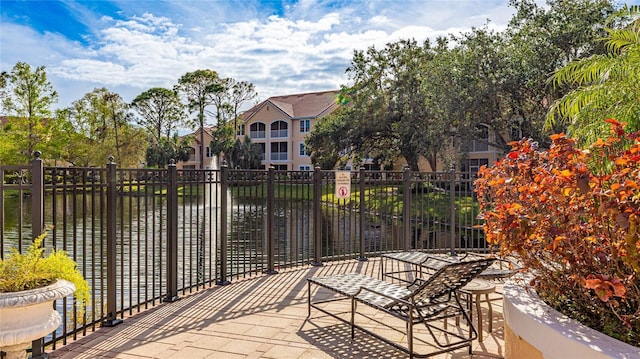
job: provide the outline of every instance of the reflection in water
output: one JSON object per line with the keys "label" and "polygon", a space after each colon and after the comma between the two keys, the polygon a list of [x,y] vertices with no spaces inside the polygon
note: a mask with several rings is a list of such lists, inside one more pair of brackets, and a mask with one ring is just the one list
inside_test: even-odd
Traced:
{"label": "reflection in water", "polygon": [[[211,285],[216,281],[219,269],[217,250],[220,242],[221,220],[227,220],[227,275],[232,276],[261,272],[267,267],[267,222],[269,218],[265,199],[257,198],[230,199],[227,219],[221,219],[219,184],[211,184],[206,187],[203,195],[183,195],[178,198],[178,288],[183,288],[182,294],[198,286]],[[166,195],[118,196],[116,222],[117,292],[116,309],[130,313],[160,302],[167,291],[166,282],[167,214]],[[106,224],[104,195],[84,195],[80,193],[70,196],[50,195],[45,198],[45,224],[54,226],[49,232],[44,246],[65,250],[76,260],[79,268],[91,286],[93,301],[86,310],[88,323],[106,316]],[[276,269],[283,266],[313,262],[313,207],[311,201],[274,201],[274,257]],[[330,207],[322,212],[322,256],[352,256],[360,247],[359,214],[351,210],[337,214]],[[28,246],[31,241],[31,201],[14,197],[4,198],[5,223],[3,253],[7,253],[9,247]],[[380,250],[388,246],[382,239],[390,237],[391,226],[366,225],[364,235],[366,251]],[[72,312],[72,301],[57,301],[58,309],[66,307]],[[56,335],[60,336],[64,327],[60,327]]]}

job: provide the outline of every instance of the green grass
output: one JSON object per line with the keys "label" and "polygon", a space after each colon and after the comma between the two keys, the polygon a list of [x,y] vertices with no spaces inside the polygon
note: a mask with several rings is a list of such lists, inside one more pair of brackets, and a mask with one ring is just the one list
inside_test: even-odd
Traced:
{"label": "green grass", "polygon": [[[402,215],[404,202],[401,186],[388,185],[382,187],[378,186],[365,189],[364,198],[368,211],[383,213],[392,216]],[[449,193],[440,193],[432,192],[419,195],[413,194],[411,200],[411,212],[424,214],[442,221],[448,221],[450,216],[450,200]],[[313,201],[313,190],[308,185],[284,184],[277,184],[274,188],[275,199],[298,200]],[[337,207],[351,206],[358,209],[360,205],[360,191],[352,191],[349,197],[345,199],[337,198],[333,184],[323,185],[321,201]],[[252,186],[241,186],[231,187],[231,192],[234,198],[267,198],[267,184]],[[471,196],[456,196],[454,200],[456,209],[456,215],[467,216],[475,216],[479,209],[476,201]],[[474,219],[474,225],[478,221]]]}

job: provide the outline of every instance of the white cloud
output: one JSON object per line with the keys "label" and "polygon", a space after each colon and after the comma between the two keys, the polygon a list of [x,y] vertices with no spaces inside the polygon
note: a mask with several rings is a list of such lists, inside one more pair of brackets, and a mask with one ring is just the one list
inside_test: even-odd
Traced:
{"label": "white cloud", "polygon": [[[54,86],[60,86],[61,105],[66,106],[95,87],[107,86],[112,91],[118,90],[125,100],[130,101],[141,92],[155,86],[170,87],[186,72],[207,68],[217,71],[220,75],[254,83],[261,99],[269,96],[308,91],[335,89],[348,82],[345,73],[355,50],[363,50],[370,46],[382,47],[389,42],[411,37],[419,41],[468,30],[470,25],[477,26],[484,24],[484,15],[466,16],[471,13],[500,16],[491,26],[504,26],[511,15],[504,2],[473,11],[470,4],[482,6],[484,2],[440,1],[407,1],[401,5],[390,1],[353,2],[336,6],[334,2],[304,0],[285,7],[283,16],[276,15],[268,9],[258,9],[255,2],[165,2],[152,9],[147,2],[120,2],[124,13],[133,14],[122,19],[88,14],[86,7],[78,6],[73,11],[82,14],[93,30],[91,46],[85,47],[54,34],[42,35],[24,27],[3,23],[0,37],[2,66],[12,66],[18,61],[25,61],[34,65],[46,64]],[[14,50],[16,55],[7,55]]]}

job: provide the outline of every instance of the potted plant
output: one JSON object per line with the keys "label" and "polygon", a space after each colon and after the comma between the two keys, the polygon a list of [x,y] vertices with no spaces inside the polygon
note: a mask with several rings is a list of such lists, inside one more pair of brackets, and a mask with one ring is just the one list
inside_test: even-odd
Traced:
{"label": "potted plant", "polygon": [[90,297],[89,286],[77,268],[76,262],[63,251],[55,250],[47,255],[41,245],[46,233],[36,238],[25,253],[20,253],[14,248],[4,260],[0,259],[0,318],[0,351],[5,351],[7,359],[24,358],[26,354],[26,349],[33,340],[40,338],[54,331],[61,324],[61,318],[51,303],[55,300],[63,298],[75,292],[76,304],[81,311]]}
{"label": "potted plant", "polygon": [[[527,271],[527,285],[547,304],[570,318],[611,337],[636,347],[640,346],[640,234],[640,133],[625,133],[623,123],[610,119],[611,133],[610,138],[597,140],[587,151],[577,148],[574,140],[560,134],[552,136],[553,145],[543,152],[531,139],[511,143],[513,148],[504,159],[492,166],[482,168],[475,183],[487,242],[498,246],[503,255],[515,255]],[[507,304],[505,300],[505,322],[509,323]]]}

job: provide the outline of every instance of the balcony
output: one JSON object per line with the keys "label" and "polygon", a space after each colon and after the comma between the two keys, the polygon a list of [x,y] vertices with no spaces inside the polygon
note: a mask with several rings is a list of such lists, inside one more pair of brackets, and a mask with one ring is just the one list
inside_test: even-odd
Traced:
{"label": "balcony", "polygon": [[[229,358],[400,358],[407,356],[391,346],[361,332],[356,332],[355,340],[351,342],[349,326],[312,309],[311,316],[307,319],[307,278],[314,276],[331,275],[338,273],[357,272],[377,276],[380,272],[379,259],[373,258],[365,262],[356,260],[327,262],[322,266],[310,266],[282,271],[277,274],[265,275],[237,281],[225,286],[214,286],[186,296],[176,302],[162,304],[156,307],[125,318],[123,324],[112,328],[101,328],[62,347],[49,353],[50,358]],[[433,358],[501,358],[504,354],[502,303],[498,300],[493,302],[493,333],[486,332],[488,324],[484,323],[484,342],[473,341],[473,356],[469,356],[465,348]],[[483,318],[487,321],[487,308],[483,305]],[[380,332],[388,329],[381,327]]]}

